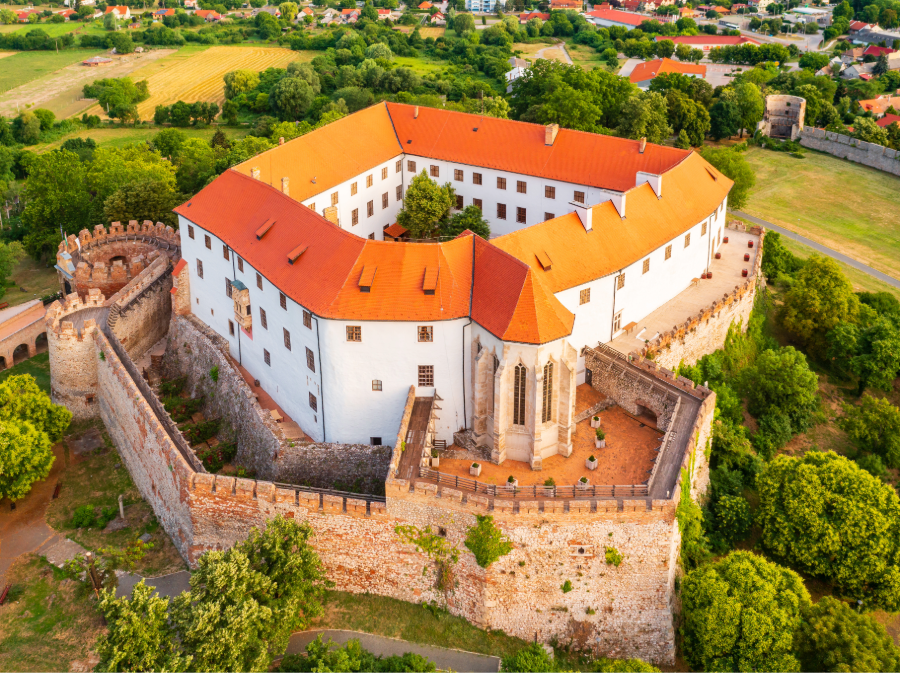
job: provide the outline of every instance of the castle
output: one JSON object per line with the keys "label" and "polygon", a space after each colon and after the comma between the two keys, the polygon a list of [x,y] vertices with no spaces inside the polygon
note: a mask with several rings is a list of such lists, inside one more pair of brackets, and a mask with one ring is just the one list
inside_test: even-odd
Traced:
{"label": "castle", "polygon": [[[415,602],[435,600],[477,624],[545,642],[555,638],[611,656],[636,656],[663,663],[674,662],[674,589],[680,541],[675,511],[682,493],[703,494],[715,394],[669,371],[722,345],[728,326],[745,321],[754,300],[763,233],[725,226],[725,200],[732,183],[695,153],[567,130],[389,103],[378,105],[283,144],[227,172],[178,209],[179,232],[148,222],[85,230],[61,243],[56,265],[67,297],[47,310],[53,398],[81,417],[102,417],[139,489],[190,564],[204,551],[230,545],[277,512],[309,522],[330,577],[340,590],[377,593]],[[404,242],[394,222],[409,180],[423,167],[435,179],[457,181],[458,206],[478,204],[496,235],[487,241],[470,233],[437,243]],[[205,411],[222,419],[237,441],[237,463],[254,471],[255,480],[208,473],[149,383],[161,377],[184,376],[191,396],[203,396]],[[449,591],[434,582],[434,561],[397,537],[397,524],[428,526],[460,547],[477,514],[490,513],[514,544],[514,551],[485,570],[463,553]],[[604,549],[612,547],[624,557],[621,565],[608,565]],[[596,423],[606,429],[606,448],[593,436]]]}

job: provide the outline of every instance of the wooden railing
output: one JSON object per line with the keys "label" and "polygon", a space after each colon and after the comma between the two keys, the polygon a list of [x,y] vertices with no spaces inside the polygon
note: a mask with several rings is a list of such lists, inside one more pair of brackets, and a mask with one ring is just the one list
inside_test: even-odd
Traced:
{"label": "wooden railing", "polygon": [[487,484],[476,480],[445,473],[425,467],[419,467],[419,478],[428,481],[460,490],[494,497],[524,499],[553,498],[563,499],[584,498],[597,498],[648,497],[649,491],[647,484],[633,485],[572,485],[552,486],[534,485],[520,486]]}

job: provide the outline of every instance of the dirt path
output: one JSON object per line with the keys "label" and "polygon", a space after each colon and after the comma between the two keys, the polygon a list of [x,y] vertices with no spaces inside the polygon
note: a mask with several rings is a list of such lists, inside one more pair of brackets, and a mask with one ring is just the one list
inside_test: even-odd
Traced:
{"label": "dirt path", "polygon": [[120,57],[113,63],[107,66],[91,67],[84,66],[79,63],[65,67],[51,74],[37,79],[8,91],[0,96],[0,115],[15,116],[19,107],[31,106],[49,108],[61,119],[78,113],[94,104],[94,101],[82,99],[82,90],[84,85],[98,79],[120,77],[127,75],[139,68],[154,61],[174,53],[177,50],[163,49]]}
{"label": "dirt path", "polygon": [[565,43],[559,43],[553,46],[544,48],[535,53],[535,58],[541,58],[549,60],[557,60],[572,65],[573,62],[565,47]]}

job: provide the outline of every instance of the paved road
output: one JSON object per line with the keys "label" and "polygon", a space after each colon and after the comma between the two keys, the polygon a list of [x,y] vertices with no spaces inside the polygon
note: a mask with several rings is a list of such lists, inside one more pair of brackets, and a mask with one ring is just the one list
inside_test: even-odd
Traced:
{"label": "paved road", "polygon": [[362,647],[379,656],[386,657],[412,652],[426,657],[435,663],[438,669],[451,671],[469,671],[482,673],[493,673],[499,671],[500,658],[462,651],[417,644],[407,641],[359,632],[340,630],[314,630],[295,633],[291,636],[286,654],[295,654],[305,652],[306,645],[314,640],[320,633],[324,640],[330,639],[336,643],[342,645],[351,639],[359,640]]}
{"label": "paved road", "polygon": [[819,252],[846,264],[896,288],[900,288],[900,280],[896,279],[857,261],[843,254],[784,228],[738,210],[731,210],[734,214],[755,224],[763,226],[810,247]]}
{"label": "paved road", "polygon": [[146,579],[141,576],[125,572],[117,573],[118,577],[116,592],[116,597],[130,596],[134,586],[143,579],[146,585],[156,589],[157,594],[163,597],[174,597],[185,591],[190,591],[190,571],[180,571],[168,575]]}

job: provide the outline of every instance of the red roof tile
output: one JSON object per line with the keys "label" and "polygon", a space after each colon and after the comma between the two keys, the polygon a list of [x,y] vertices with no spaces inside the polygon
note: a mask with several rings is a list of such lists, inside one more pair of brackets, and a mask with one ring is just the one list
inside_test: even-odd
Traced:
{"label": "red roof tile", "polygon": [[650,18],[645,16],[611,9],[597,9],[585,14],[595,18],[630,25],[638,26],[645,21],[650,20]]}
{"label": "red roof tile", "polygon": [[896,122],[900,122],[900,115],[890,114],[886,114],[875,122],[880,127],[885,128]]}
{"label": "red roof tile", "polygon": [[666,58],[639,63],[634,69],[629,77],[631,82],[636,83],[650,80],[663,73],[678,73],[688,75],[698,75],[701,77],[706,77],[707,69],[705,65],[680,62]]}
{"label": "red roof tile", "polygon": [[655,41],[670,40],[677,44],[686,44],[690,45],[699,44],[708,44],[720,46],[737,45],[748,43],[758,45],[761,43],[754,39],[743,36],[705,35],[698,35],[696,36],[657,36]]}

